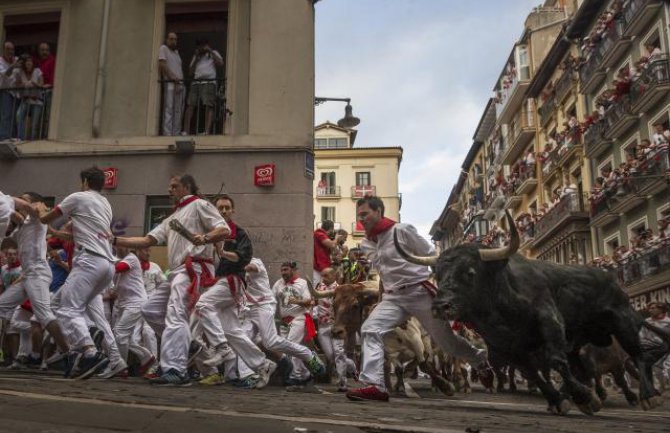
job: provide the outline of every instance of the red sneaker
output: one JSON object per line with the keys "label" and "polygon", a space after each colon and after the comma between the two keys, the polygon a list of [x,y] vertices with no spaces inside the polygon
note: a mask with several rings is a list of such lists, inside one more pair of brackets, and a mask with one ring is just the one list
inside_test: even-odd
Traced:
{"label": "red sneaker", "polygon": [[156,362],[156,358],[152,355],[146,362],[141,365],[138,371],[138,375],[143,377]]}
{"label": "red sneaker", "polygon": [[347,398],[354,401],[364,401],[368,400],[379,401],[389,401],[389,395],[387,392],[379,390],[380,389],[373,385],[369,385],[369,386],[348,391],[346,394]]}

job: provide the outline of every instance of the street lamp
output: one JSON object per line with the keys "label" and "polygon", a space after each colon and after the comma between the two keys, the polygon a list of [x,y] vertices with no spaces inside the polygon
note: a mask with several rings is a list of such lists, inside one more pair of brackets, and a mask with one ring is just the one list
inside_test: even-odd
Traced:
{"label": "street lamp", "polygon": [[329,101],[346,102],[345,111],[344,117],[337,122],[338,126],[345,128],[352,128],[356,126],[360,123],[360,119],[354,116],[353,115],[353,109],[350,103],[350,98],[337,98],[319,97],[315,97],[314,101],[314,105],[317,106]]}

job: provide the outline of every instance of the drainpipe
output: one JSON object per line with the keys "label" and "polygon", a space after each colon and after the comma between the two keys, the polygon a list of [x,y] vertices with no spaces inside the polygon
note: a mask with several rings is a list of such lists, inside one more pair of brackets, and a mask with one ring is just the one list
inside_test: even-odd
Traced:
{"label": "drainpipe", "polygon": [[111,0],[104,0],[103,11],[102,32],[100,42],[98,67],[96,79],[96,84],[93,115],[92,135],[96,138],[100,136],[100,131],[101,113],[106,71],[105,70],[107,50],[108,34],[110,10]]}

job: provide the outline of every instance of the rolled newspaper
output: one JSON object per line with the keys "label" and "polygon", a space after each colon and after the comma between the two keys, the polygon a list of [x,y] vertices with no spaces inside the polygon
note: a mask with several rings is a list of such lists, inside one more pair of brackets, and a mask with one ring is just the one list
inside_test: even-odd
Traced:
{"label": "rolled newspaper", "polygon": [[169,227],[183,237],[194,244],[195,239],[195,235],[186,228],[176,219],[172,219],[169,223]]}

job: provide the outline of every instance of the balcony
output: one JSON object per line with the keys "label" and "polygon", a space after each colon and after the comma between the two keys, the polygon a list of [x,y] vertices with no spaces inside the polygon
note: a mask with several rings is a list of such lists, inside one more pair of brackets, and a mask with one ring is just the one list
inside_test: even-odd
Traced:
{"label": "balcony", "polygon": [[[201,79],[197,80],[163,80],[159,81],[161,96],[160,104],[159,135],[166,136],[177,136],[183,131],[190,135],[206,134],[211,135],[225,135],[224,127],[227,117],[230,113],[226,105],[226,79]],[[187,100],[185,111],[183,104]]]}
{"label": "balcony", "polygon": [[584,145],[586,156],[592,158],[600,154],[611,145],[611,141],[603,137],[603,133],[606,127],[606,124],[602,119],[590,126],[584,134]]}
{"label": "balcony", "polygon": [[351,234],[354,236],[363,236],[365,235],[365,231],[363,226],[361,222],[357,221],[356,221],[352,223],[351,230]]}
{"label": "balcony", "polygon": [[523,249],[528,245],[533,242],[534,242],[534,227],[533,229],[532,227],[527,230],[523,232],[520,233],[520,249]]}
{"label": "balcony", "polygon": [[509,88],[501,90],[501,99],[496,108],[496,112],[499,113],[499,124],[509,123],[515,112],[515,108],[518,107],[522,100],[524,99],[526,91],[530,83],[530,79],[518,80],[518,78],[514,76],[514,80]]}
{"label": "balcony", "polygon": [[535,224],[535,238],[534,245],[537,246],[546,240],[552,235],[557,232],[568,224],[575,221],[588,222],[588,212],[585,212],[580,195],[576,193],[572,193],[565,196]]}
{"label": "balcony", "polygon": [[496,167],[500,165],[506,147],[505,144],[505,139],[500,135],[496,138],[491,140],[491,142],[487,150],[487,162],[488,160],[487,176],[491,176]]}
{"label": "balcony", "polygon": [[[9,101],[7,108],[11,114],[6,125],[0,125],[0,141],[7,139],[16,139],[20,141],[29,141],[47,139],[49,123],[52,94],[52,89],[33,88],[29,89],[23,88],[9,88],[7,89],[0,89],[0,99]],[[3,105],[2,109],[6,109]]]}
{"label": "balcony", "polygon": [[551,96],[548,98],[538,110],[540,117],[540,123],[542,127],[545,127],[553,115],[556,109],[556,94],[552,92]]}
{"label": "balcony", "polygon": [[558,154],[558,149],[553,149],[549,154],[547,158],[544,162],[542,166],[543,178],[543,182],[546,183],[550,181],[557,172],[559,167],[558,162],[559,159]]}
{"label": "balcony", "polygon": [[324,199],[339,199],[341,196],[341,186],[328,185],[326,186],[320,186],[322,187],[317,186],[316,193],[317,198]]}
{"label": "balcony", "polygon": [[376,195],[376,186],[372,185],[357,185],[351,187],[351,196],[354,200],[368,196],[372,196]]}
{"label": "balcony", "polygon": [[623,36],[623,29],[624,23],[619,20],[615,20],[612,28],[608,30],[605,37],[600,44],[602,48],[602,53],[601,68],[612,68],[629,49],[632,43],[631,38]]}
{"label": "balcony", "polygon": [[529,169],[525,173],[520,176],[521,182],[520,186],[516,189],[516,193],[520,195],[529,194],[534,190],[538,183],[537,179],[535,175],[535,166]]}
{"label": "balcony", "polygon": [[563,103],[566,97],[570,92],[574,86],[575,82],[575,75],[573,70],[568,68],[563,73],[556,83],[555,88],[556,103],[560,105]]}
{"label": "balcony", "polygon": [[631,111],[631,102],[629,96],[624,96],[607,110],[603,118],[603,122],[606,125],[603,134],[604,138],[609,139],[613,139],[618,138],[638,121],[638,116]]}
{"label": "balcony", "polygon": [[521,154],[531,140],[535,137],[536,127],[535,116],[532,110],[524,110],[515,118],[514,127],[509,134],[509,145],[500,162],[505,165],[511,165]]}
{"label": "balcony", "polygon": [[583,94],[594,93],[606,76],[605,70],[601,68],[602,53],[596,48],[591,54],[584,65],[583,64],[579,72],[580,82],[580,92]]}
{"label": "balcony", "polygon": [[583,148],[580,144],[576,144],[572,141],[568,141],[559,149],[558,156],[559,156],[558,165],[562,167],[566,167],[571,160],[575,157],[581,155],[583,152]]}
{"label": "balcony", "polygon": [[646,112],[659,102],[667,97],[670,90],[670,62],[667,54],[663,54],[660,58],[656,59],[649,63],[647,67],[636,81],[631,85],[631,97],[632,111],[635,113]]}
{"label": "balcony", "polygon": [[622,11],[624,25],[623,36],[628,37],[640,35],[649,28],[649,24],[663,4],[663,0],[631,0]]}
{"label": "balcony", "polygon": [[[523,199],[524,198],[520,195],[511,195],[507,200],[506,205],[505,203],[505,208],[512,209],[516,209],[522,203]],[[516,192],[512,193],[515,194],[519,194]]]}
{"label": "balcony", "polygon": [[612,270],[616,275],[620,283],[624,286],[629,286],[637,283],[670,270],[670,242],[666,241],[665,243],[660,243],[650,249],[650,250],[621,261],[617,269]]}

